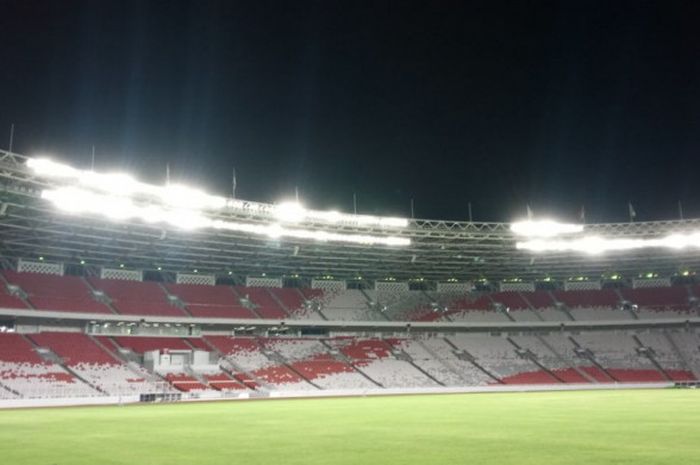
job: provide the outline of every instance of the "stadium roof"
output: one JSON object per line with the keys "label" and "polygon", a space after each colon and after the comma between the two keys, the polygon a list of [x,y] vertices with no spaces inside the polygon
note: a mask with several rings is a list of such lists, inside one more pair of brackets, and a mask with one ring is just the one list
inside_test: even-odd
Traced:
{"label": "stadium roof", "polygon": [[[493,280],[512,278],[537,279],[548,276],[559,280],[575,276],[596,276],[610,271],[631,277],[648,271],[670,276],[682,269],[700,269],[700,249],[696,244],[686,247],[663,244],[593,254],[567,250],[536,252],[516,248],[521,238],[512,233],[510,223],[487,223],[416,219],[407,220],[402,224],[342,221],[333,223],[314,217],[302,219],[301,226],[310,234],[375,237],[379,242],[374,244],[323,240],[307,237],[276,237],[239,230],[204,228],[191,230],[166,224],[132,219],[112,221],[95,214],[68,214],[55,208],[41,193],[62,185],[51,176],[39,175],[27,166],[28,157],[0,150],[0,253],[7,258],[30,258],[43,257],[47,260],[103,266],[123,265],[134,269],[173,271],[198,271],[204,273],[246,275],[296,275],[309,278],[330,275],[339,279],[363,278],[369,280],[392,278],[399,280],[422,278],[426,280],[473,279],[484,277]],[[692,243],[700,229],[700,219],[585,225],[579,236],[601,240],[647,241],[683,237]],[[275,205],[237,200],[210,215],[222,222],[270,227],[280,222],[274,215]],[[546,238],[539,240],[540,247],[556,244],[556,239]],[[380,242],[382,238],[391,238],[397,245]]]}

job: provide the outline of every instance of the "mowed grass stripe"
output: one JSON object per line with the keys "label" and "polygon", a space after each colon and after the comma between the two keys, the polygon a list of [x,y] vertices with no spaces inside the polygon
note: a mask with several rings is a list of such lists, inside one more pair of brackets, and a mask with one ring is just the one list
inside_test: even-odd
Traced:
{"label": "mowed grass stripe", "polygon": [[3,463],[16,465],[147,464],[157,465],[306,464],[482,464],[655,464],[696,463],[700,458],[700,393],[692,390],[647,390],[643,391],[591,391],[539,393],[515,393],[261,401],[178,404],[124,407],[102,407],[0,411],[0,456]]}

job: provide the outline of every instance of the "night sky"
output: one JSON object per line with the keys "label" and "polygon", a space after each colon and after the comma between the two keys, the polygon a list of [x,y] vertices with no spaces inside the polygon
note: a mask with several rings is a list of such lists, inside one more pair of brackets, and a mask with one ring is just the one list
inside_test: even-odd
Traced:
{"label": "night sky", "polygon": [[146,180],[162,182],[169,161],[173,180],[204,185],[212,192],[229,194],[232,168],[237,168],[238,197],[268,202],[293,197],[296,185],[306,206],[352,211],[352,193],[356,191],[360,212],[408,216],[412,196],[417,218],[466,219],[470,200],[476,221],[507,221],[523,215],[528,203],[537,215],[551,214],[573,221],[584,204],[588,221],[627,221],[627,202],[631,200],[641,220],[676,218],[680,199],[687,216],[700,216],[700,2],[588,1],[440,2],[338,1],[156,2],[0,0],[0,146],[6,148],[11,122],[16,125],[14,150],[24,154],[51,153],[60,159],[88,168],[92,144],[96,146],[98,169],[126,169]]}

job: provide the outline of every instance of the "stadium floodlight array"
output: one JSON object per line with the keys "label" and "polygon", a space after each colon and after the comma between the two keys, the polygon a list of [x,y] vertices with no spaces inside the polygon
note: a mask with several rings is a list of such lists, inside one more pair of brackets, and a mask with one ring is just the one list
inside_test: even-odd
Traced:
{"label": "stadium floodlight array", "polygon": [[560,223],[553,220],[545,219],[547,220],[534,220],[520,221],[512,223],[510,228],[513,233],[520,236],[533,237],[552,237],[567,234],[579,233],[583,231],[583,225],[577,224],[572,224]]}
{"label": "stadium floodlight array", "polygon": [[332,211],[321,211],[307,209],[297,202],[284,202],[274,205],[252,202],[212,195],[198,189],[179,184],[171,184],[160,186],[140,182],[128,174],[120,173],[99,173],[89,170],[82,170],[44,158],[29,158],[26,165],[38,175],[58,180],[112,195],[129,197],[144,196],[173,207],[200,210],[221,210],[227,208],[257,214],[270,216],[284,223],[318,222],[363,227],[404,228],[408,226],[408,220],[404,218],[349,214]]}
{"label": "stadium floodlight array", "polygon": [[64,212],[75,214],[87,214],[104,216],[113,221],[136,220],[151,224],[166,224],[183,230],[212,229],[226,230],[266,236],[272,238],[288,238],[369,245],[404,246],[410,245],[410,239],[403,237],[314,230],[286,226],[280,223],[297,223],[309,220],[333,222],[334,218],[346,224],[345,217],[358,217],[349,223],[385,227],[400,227],[408,224],[399,218],[366,217],[359,215],[346,215],[335,212],[319,212],[307,210],[300,205],[284,203],[258,212],[269,214],[271,222],[263,224],[230,220],[212,216],[216,211],[239,205],[250,211],[250,205],[262,205],[211,195],[199,190],[181,185],[157,186],[140,182],[125,174],[106,174],[76,169],[72,167],[46,159],[29,158],[27,164],[37,175],[62,181],[61,185],[43,190],[41,196]]}
{"label": "stadium floodlight array", "polygon": [[576,252],[596,255],[614,251],[626,251],[650,248],[666,248],[680,250],[690,248],[700,248],[700,231],[686,234],[674,234],[658,238],[605,238],[598,236],[588,236],[574,239],[552,240],[535,239],[516,243],[517,249],[535,252]]}
{"label": "stadium floodlight array", "polygon": [[309,221],[315,222],[317,221],[334,224],[341,223],[350,223],[360,226],[372,226],[402,228],[408,226],[408,220],[403,218],[391,217],[381,217],[366,215],[353,215],[343,214],[337,211],[320,211],[307,209],[297,202],[287,201],[278,204],[274,206],[274,216],[283,222],[294,223]]}
{"label": "stadium floodlight array", "polygon": [[276,238],[284,237],[329,242],[340,242],[370,245],[405,246],[410,245],[410,239],[396,236],[381,236],[362,234],[348,234],[317,230],[297,229],[288,228],[276,223],[266,224],[257,224],[211,218],[196,210],[167,208],[159,205],[138,205],[130,198],[98,193],[75,187],[61,187],[54,189],[47,189],[42,192],[42,197],[52,203],[60,210],[74,214],[88,214],[101,215],[115,221],[133,219],[156,224],[166,224],[184,230],[193,230],[207,228],[242,232]]}

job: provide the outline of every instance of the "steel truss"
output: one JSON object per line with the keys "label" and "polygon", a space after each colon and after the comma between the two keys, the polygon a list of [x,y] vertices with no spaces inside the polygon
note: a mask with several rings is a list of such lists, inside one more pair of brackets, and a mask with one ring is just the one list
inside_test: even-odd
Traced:
{"label": "steel truss", "polygon": [[[331,275],[338,279],[350,279],[361,276],[368,281],[392,277],[398,280],[421,278],[431,281],[485,278],[496,280],[517,277],[528,280],[549,276],[555,279],[565,279],[572,276],[594,276],[613,271],[627,277],[650,271],[668,276],[683,268],[700,269],[700,249],[679,251],[668,249],[651,249],[590,256],[574,253],[533,254],[515,249],[516,238],[510,231],[508,223],[486,223],[415,219],[406,228],[362,227],[343,224],[303,223],[305,229],[409,238],[412,245],[405,247],[328,243],[296,239],[273,239],[237,232],[217,230],[180,231],[174,228],[131,221],[116,223],[93,217],[67,215],[58,212],[40,197],[41,189],[54,185],[49,180],[36,177],[26,166],[26,156],[0,150],[0,254],[7,258],[35,258],[41,256],[48,260],[77,264],[83,261],[92,266],[114,266],[121,264],[129,268],[172,272],[197,270],[202,273],[246,275],[298,275],[304,278]],[[700,219],[692,220],[594,224],[584,226],[586,232],[604,237],[651,238],[700,230]],[[273,205],[243,201],[239,207],[227,209],[217,215],[220,219],[264,224],[274,221],[272,215]]]}

